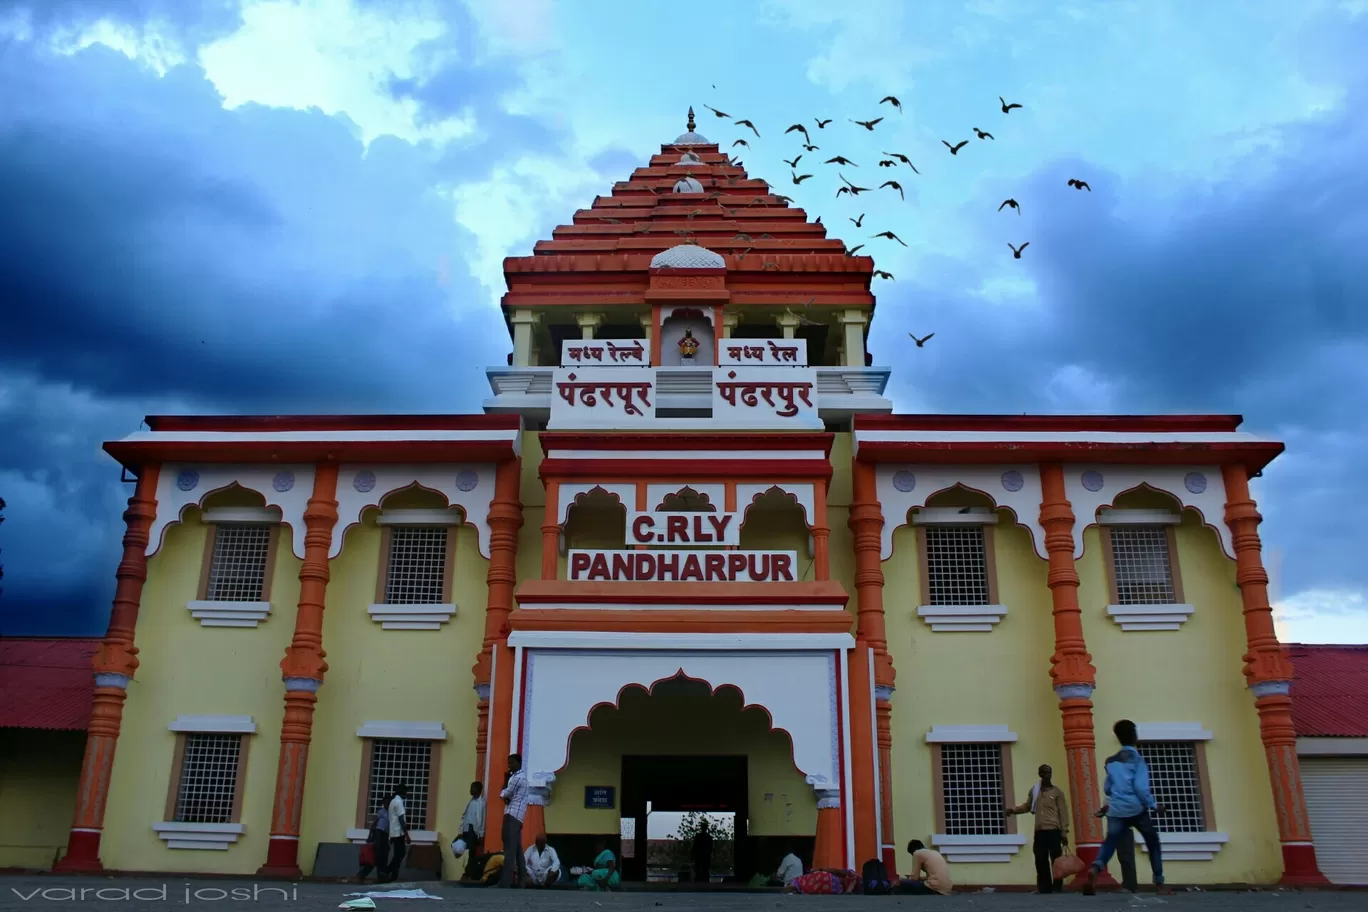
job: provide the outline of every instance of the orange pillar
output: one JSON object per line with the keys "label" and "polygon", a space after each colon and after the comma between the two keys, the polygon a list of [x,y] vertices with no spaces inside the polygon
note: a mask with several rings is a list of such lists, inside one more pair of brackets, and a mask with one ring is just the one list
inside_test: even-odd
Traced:
{"label": "orange pillar", "polygon": [[[867,808],[861,805],[858,791],[854,808],[857,863],[877,854],[891,872],[897,870],[892,809],[891,700],[894,689],[895,670],[888,651],[882,595],[884,583],[880,539],[885,521],[878,498],[874,465],[854,460],[852,464],[852,500],[848,522],[853,538],[856,565],[855,582],[857,601],[857,649],[852,653],[851,667],[864,669],[859,676],[851,674],[852,781],[870,783]],[[867,694],[869,653],[873,653],[876,729],[868,734],[868,746],[860,745],[853,732],[869,730],[866,697],[860,698],[864,713],[856,712],[856,687],[863,686]],[[879,770],[877,799],[874,795],[874,751],[879,750]],[[873,804],[877,800],[881,813],[876,817]],[[873,846],[873,855],[863,853]]]}
{"label": "orange pillar", "polygon": [[546,501],[541,529],[542,533],[542,580],[555,580],[558,573],[559,543],[562,529],[559,519],[559,481],[549,479],[546,483]]}
{"label": "orange pillar", "polygon": [[[490,707],[495,683],[492,672],[494,650],[506,641],[508,616],[512,609],[517,578],[516,561],[519,530],[523,524],[523,511],[520,499],[521,462],[515,459],[499,463],[496,471],[495,488],[488,515],[490,533],[485,632],[481,651],[473,668],[477,696],[478,728],[476,735],[476,778],[484,781],[490,738]],[[498,799],[494,781],[485,781],[487,807]],[[507,714],[508,706],[496,702],[495,713]],[[490,825],[486,824],[486,845],[490,837]],[[508,731],[504,730],[504,743],[506,747]],[[501,772],[496,782],[501,786]],[[492,822],[500,819],[490,816]]]}
{"label": "orange pillar", "polygon": [[507,759],[511,751],[511,723],[517,708],[512,706],[515,672],[515,650],[507,646],[505,634],[493,648],[497,654],[497,660],[494,664],[493,707],[490,716],[490,729],[488,741],[489,759],[489,780],[487,787],[486,852],[502,850],[502,826],[505,804],[500,795],[508,768]]}
{"label": "orange pillar", "polygon": [[323,642],[323,622],[327,585],[330,579],[329,556],[338,515],[336,498],[339,467],[335,464],[323,464],[316,467],[313,491],[304,513],[305,551],[299,577],[301,583],[293,638],[280,665],[285,686],[285,705],[271,830],[266,862],[257,872],[259,876],[300,877],[302,873],[298,863],[298,845],[313,716],[318,692],[328,668]]}
{"label": "orange pillar", "polygon": [[95,683],[92,713],[88,731],[73,823],[65,856],[53,867],[59,873],[102,871],[99,853],[104,814],[127,688],[139,665],[135,631],[142,591],[147,575],[147,552],[150,528],[156,515],[157,503],[155,498],[160,466],[142,466],[136,486],[123,517],[126,524],[122,559],[116,571],[116,590],[106,635],[92,662]]}
{"label": "orange pillar", "polygon": [[818,581],[826,581],[830,579],[829,543],[830,529],[827,513],[827,481],[820,479],[814,479],[814,515],[810,530],[813,546],[814,579]]}
{"label": "orange pillar", "polygon": [[843,862],[841,812],[839,792],[832,792],[830,797],[823,797],[823,792],[819,791],[816,832],[812,865],[812,869],[841,869],[847,867]]}
{"label": "orange pillar", "polygon": [[1309,824],[1296,749],[1296,735],[1291,716],[1291,683],[1295,672],[1277,639],[1267,590],[1268,578],[1261,559],[1261,543],[1257,528],[1262,519],[1249,492],[1247,469],[1238,463],[1222,467],[1226,492],[1225,520],[1231,534],[1236,563],[1236,582],[1241,592],[1247,642],[1243,668],[1248,688],[1254,694],[1271,782],[1284,863],[1283,884],[1323,884],[1328,882],[1319,870]]}
{"label": "orange pillar", "polygon": [[1094,814],[1100,806],[1096,772],[1096,750],[1091,698],[1095,685],[1095,670],[1084,639],[1078,596],[1079,579],[1075,565],[1074,512],[1067,498],[1063,467],[1060,463],[1041,463],[1042,498],[1040,516],[1048,559],[1047,584],[1051,590],[1055,640],[1050,673],[1062,713],[1074,838],[1079,857],[1090,863],[1096,856],[1105,835],[1101,822]]}

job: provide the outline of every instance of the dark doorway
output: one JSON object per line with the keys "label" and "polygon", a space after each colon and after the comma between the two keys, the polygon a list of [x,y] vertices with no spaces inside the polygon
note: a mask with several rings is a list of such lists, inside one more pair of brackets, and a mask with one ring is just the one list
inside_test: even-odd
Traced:
{"label": "dark doorway", "polygon": [[647,880],[648,838],[647,808],[657,811],[733,812],[735,816],[734,847],[736,876],[748,879],[754,872],[754,863],[746,830],[748,810],[748,758],[744,756],[635,756],[622,756],[621,786],[622,790],[621,817],[635,819],[635,844],[632,858],[622,857],[622,875],[625,880],[643,881]]}

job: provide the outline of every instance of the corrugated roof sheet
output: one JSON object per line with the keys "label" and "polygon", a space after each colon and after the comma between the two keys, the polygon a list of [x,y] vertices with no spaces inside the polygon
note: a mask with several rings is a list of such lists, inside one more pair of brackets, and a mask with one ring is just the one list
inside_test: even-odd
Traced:
{"label": "corrugated roof sheet", "polygon": [[85,638],[0,638],[0,692],[5,696],[0,702],[0,727],[71,730],[85,730],[89,725],[93,696],[92,660],[101,640]]}
{"label": "corrugated roof sheet", "polygon": [[1368,737],[1368,645],[1316,645],[1290,644],[1286,648],[1295,669],[1295,681],[1293,687],[1293,720],[1298,737]]}

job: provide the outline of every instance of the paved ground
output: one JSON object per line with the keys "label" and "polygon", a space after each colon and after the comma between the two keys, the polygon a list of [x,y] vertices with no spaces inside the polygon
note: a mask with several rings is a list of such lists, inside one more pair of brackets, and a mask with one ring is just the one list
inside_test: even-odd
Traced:
{"label": "paved ground", "polygon": [[[963,893],[948,897],[805,897],[770,894],[701,894],[644,892],[590,894],[567,890],[544,893],[465,888],[452,884],[428,884],[385,887],[421,886],[442,900],[376,900],[377,912],[440,912],[453,909],[526,910],[533,912],[667,912],[672,909],[726,912],[766,912],[778,908],[820,912],[845,912],[893,906],[910,910],[927,905],[949,912],[1031,912],[1061,908],[1076,912],[1095,909],[1103,912],[1297,912],[1322,909],[1326,912],[1362,912],[1368,908],[1367,892],[1181,892],[1169,897],[1104,893],[1090,899],[1079,895],[1043,896],[1015,893]],[[320,883],[282,884],[233,880],[31,877],[0,877],[0,912],[35,912],[49,906],[112,907],[110,911],[136,910],[153,912],[170,907],[194,906],[203,912],[226,908],[259,912],[309,912],[336,909],[348,892],[374,888]]]}

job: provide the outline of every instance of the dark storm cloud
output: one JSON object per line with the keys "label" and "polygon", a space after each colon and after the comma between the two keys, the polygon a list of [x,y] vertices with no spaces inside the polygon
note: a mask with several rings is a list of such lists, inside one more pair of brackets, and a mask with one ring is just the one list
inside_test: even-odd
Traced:
{"label": "dark storm cloud", "polygon": [[[1363,453],[1368,450],[1368,188],[1368,125],[1357,115],[1368,98],[1368,83],[1350,81],[1350,92],[1335,112],[1281,128],[1262,149],[1247,156],[1215,183],[1163,174],[1125,181],[1089,161],[1054,162],[1020,182],[990,186],[966,215],[976,231],[985,269],[980,264],[934,257],[909,281],[881,289],[882,319],[936,335],[933,357],[918,352],[897,383],[919,391],[936,411],[1038,411],[1058,368],[1076,365],[1113,389],[1106,407],[1122,412],[1231,412],[1245,415],[1247,430],[1279,437],[1290,447],[1259,484],[1269,546],[1286,553],[1284,594],[1312,586],[1368,588],[1368,533],[1341,505],[1368,495]],[[995,300],[971,292],[985,273],[1030,279],[1036,292],[1022,300]],[[993,211],[1009,195],[1020,200],[1023,215]],[[1032,242],[1021,260],[1013,260],[1006,243]],[[1350,47],[1368,44],[1368,23],[1361,24]],[[1089,180],[1092,193],[1067,187],[1071,176]],[[1085,388],[1065,409],[1090,398]]]}
{"label": "dark storm cloud", "polygon": [[[228,111],[196,65],[180,66],[162,77],[98,44],[70,57],[47,53],[34,42],[9,42],[0,51],[0,286],[4,293],[0,356],[0,491],[9,503],[2,535],[7,582],[0,603],[0,633],[99,633],[108,614],[127,490],[99,443],[137,431],[143,414],[169,411],[254,412],[476,411],[488,390],[481,366],[500,361],[509,344],[502,319],[463,265],[475,239],[455,223],[452,202],[436,189],[487,171],[495,159],[537,148],[542,135],[528,128],[510,137],[486,122],[479,136],[441,150],[384,137],[364,148],[346,118],[250,105]],[[490,82],[514,84],[494,64]]]}

